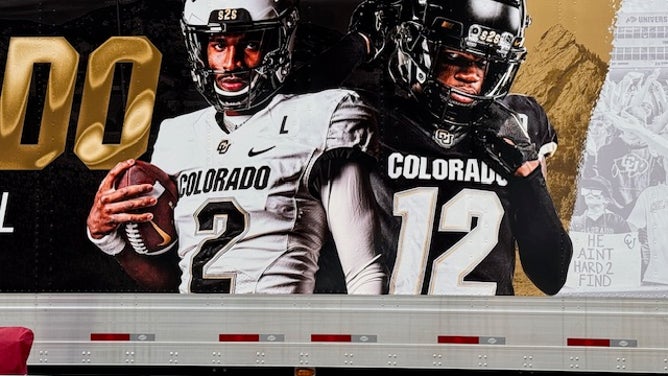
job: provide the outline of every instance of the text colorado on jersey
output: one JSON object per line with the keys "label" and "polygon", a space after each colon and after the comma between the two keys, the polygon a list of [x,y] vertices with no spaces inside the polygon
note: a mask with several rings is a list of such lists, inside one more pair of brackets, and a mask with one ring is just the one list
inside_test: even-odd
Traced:
{"label": "text colorado on jersey", "polygon": [[389,178],[394,179],[404,178],[410,180],[429,180],[446,181],[475,182],[483,184],[491,185],[495,183],[499,186],[505,186],[508,184],[506,179],[502,177],[492,169],[484,162],[477,159],[439,159],[441,158],[430,159],[426,157],[408,154],[404,155],[398,152],[394,152],[388,157],[387,166],[387,173]]}
{"label": "text colorado on jersey", "polygon": [[256,166],[248,166],[229,169],[225,168],[202,170],[179,174],[177,179],[179,190],[179,197],[188,196],[204,193],[223,191],[254,189],[261,190],[267,187],[271,170],[268,166],[254,167]]}

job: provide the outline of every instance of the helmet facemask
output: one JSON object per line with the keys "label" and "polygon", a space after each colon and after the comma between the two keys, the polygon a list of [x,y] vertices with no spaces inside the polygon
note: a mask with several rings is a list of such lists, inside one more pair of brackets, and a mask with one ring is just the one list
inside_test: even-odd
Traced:
{"label": "helmet facemask", "polygon": [[[390,73],[395,82],[418,100],[436,119],[452,123],[465,124],[476,120],[491,101],[502,98],[508,93],[517,71],[525,56],[526,50],[523,46],[523,30],[526,23],[523,6],[519,1],[507,0],[475,0],[439,1],[433,0],[425,2],[424,9],[418,8],[412,20],[402,23],[395,36],[397,50],[390,63]],[[485,65],[481,87],[474,93],[469,89],[461,90],[438,79],[445,64],[466,64],[467,62],[455,57],[464,55]],[[490,18],[485,13],[495,13]],[[448,61],[454,56],[454,61]]]}
{"label": "helmet facemask", "polygon": [[[298,19],[298,13],[295,7],[288,7],[280,14],[266,20],[252,21],[249,12],[242,8],[232,9],[240,14],[235,21],[214,22],[214,16],[222,10],[212,10],[209,22],[204,25],[191,24],[184,18],[182,26],[191,67],[191,74],[198,90],[210,104],[220,112],[231,110],[240,111],[248,111],[264,104],[279,90],[290,70],[294,36]],[[221,69],[215,70],[210,67],[208,56],[209,43],[219,43],[224,49],[225,39],[235,40],[235,59],[242,59],[244,67],[226,71]],[[249,64],[244,55],[247,48],[260,50],[259,60],[253,64]]]}

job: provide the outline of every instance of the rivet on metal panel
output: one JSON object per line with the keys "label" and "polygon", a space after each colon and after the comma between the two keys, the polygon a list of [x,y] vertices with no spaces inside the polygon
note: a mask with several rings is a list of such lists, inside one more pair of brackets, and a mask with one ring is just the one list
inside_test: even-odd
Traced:
{"label": "rivet on metal panel", "polygon": [[178,357],[179,353],[176,351],[170,351],[169,356],[170,354],[170,358],[168,362],[171,364],[177,364],[179,363],[178,359],[174,359]]}
{"label": "rivet on metal panel", "polygon": [[40,350],[39,353],[39,363],[47,363],[48,361],[48,351],[46,350]]}

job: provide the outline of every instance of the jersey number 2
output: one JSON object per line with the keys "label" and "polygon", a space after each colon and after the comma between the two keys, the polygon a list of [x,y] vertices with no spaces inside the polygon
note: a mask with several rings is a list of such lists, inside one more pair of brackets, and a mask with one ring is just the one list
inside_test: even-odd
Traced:
{"label": "jersey number 2", "polygon": [[248,215],[234,200],[225,200],[208,202],[195,213],[198,233],[210,234],[211,236],[201,244],[192,261],[192,279],[190,289],[192,293],[229,293],[234,292],[235,275],[231,273],[222,273],[218,274],[210,272],[220,257],[236,243],[246,232],[248,221]]}
{"label": "jersey number 2", "polygon": [[[490,253],[497,243],[499,228],[504,214],[504,210],[497,195],[491,191],[464,189],[442,206],[437,230],[441,232],[445,231],[468,232],[462,239],[437,257],[433,262],[428,293],[436,295],[494,295],[496,291],[496,282],[484,282],[464,281],[465,277]],[[421,294],[425,277],[436,212],[438,188],[420,187],[396,193],[394,197],[394,215],[402,217],[402,225],[398,244],[397,257],[390,284],[390,294]],[[477,226],[471,230],[473,216],[478,218]]]}

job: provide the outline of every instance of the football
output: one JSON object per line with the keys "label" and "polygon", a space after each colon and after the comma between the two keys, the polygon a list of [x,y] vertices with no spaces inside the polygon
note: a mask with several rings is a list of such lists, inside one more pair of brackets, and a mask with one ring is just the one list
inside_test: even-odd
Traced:
{"label": "football", "polygon": [[149,212],[153,214],[153,218],[150,222],[140,223],[129,222],[119,228],[121,235],[137,253],[148,255],[158,255],[166,252],[173,247],[177,239],[174,221],[174,208],[178,198],[178,194],[176,185],[169,175],[153,164],[137,160],[135,164],[123,172],[118,178],[115,185],[117,189],[131,185],[144,184],[153,184],[153,190],[147,194],[157,198],[157,204],[147,209],[141,209],[140,212]]}

